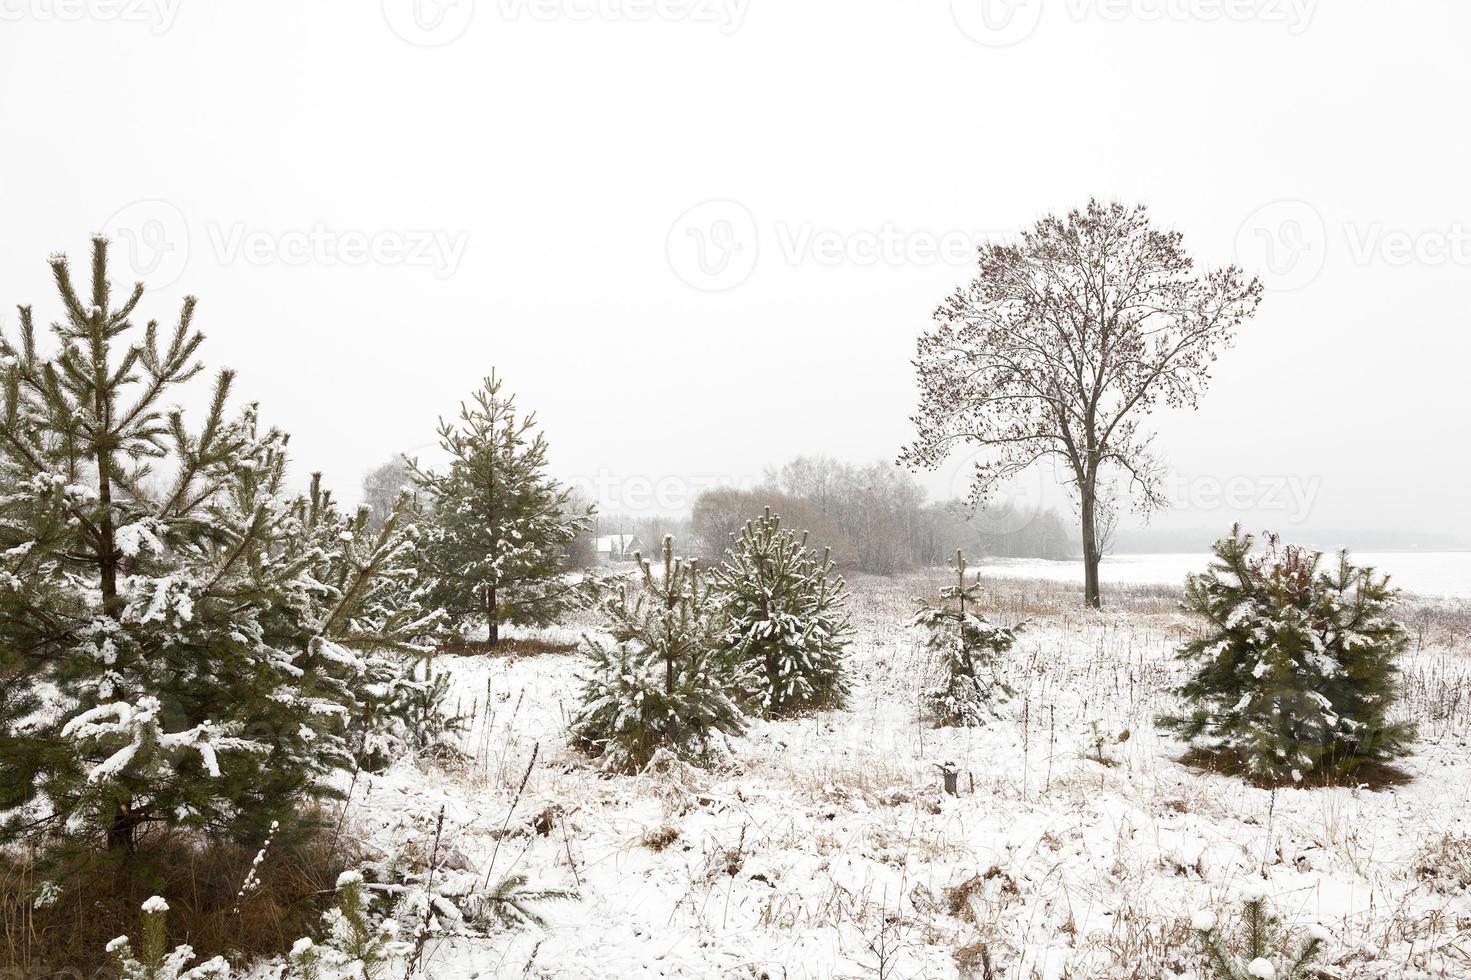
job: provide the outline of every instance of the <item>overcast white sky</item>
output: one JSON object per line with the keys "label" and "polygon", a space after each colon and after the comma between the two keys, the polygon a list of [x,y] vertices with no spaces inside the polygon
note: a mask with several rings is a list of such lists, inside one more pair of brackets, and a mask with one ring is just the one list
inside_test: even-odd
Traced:
{"label": "overcast white sky", "polygon": [[[7,329],[18,302],[56,313],[44,259],[53,250],[84,256],[90,232],[107,228],[151,288],[145,313],[168,320],[185,292],[198,294],[207,363],[238,368],[241,393],[292,434],[299,481],[313,468],[350,499],[367,467],[431,443],[434,423],[495,366],[546,426],[558,474],[598,487],[606,509],[681,509],[702,485],[756,479],[764,465],[818,450],[849,460],[891,459],[910,435],[913,342],[942,296],[970,275],[972,242],[1099,196],[1143,201],[1209,265],[1239,260],[1273,285],[1197,414],[1158,418],[1179,501],[1157,527],[1224,527],[1235,517],[1287,527],[1467,531],[1468,363],[1471,359],[1470,7],[1461,0],[1360,4],[1299,0],[908,0],[554,0],[206,3],[201,0],[0,0],[0,300]],[[952,481],[943,473],[926,480],[941,495]]]}

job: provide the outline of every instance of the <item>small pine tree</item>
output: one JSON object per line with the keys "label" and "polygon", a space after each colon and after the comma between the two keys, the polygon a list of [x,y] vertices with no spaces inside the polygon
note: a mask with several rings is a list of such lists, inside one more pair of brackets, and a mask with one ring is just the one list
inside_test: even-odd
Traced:
{"label": "small pine tree", "polygon": [[641,577],[633,589],[626,583],[603,605],[613,643],[587,639],[588,669],[582,677],[582,705],[570,726],[582,746],[599,755],[607,768],[629,772],[644,767],[661,748],[692,758],[725,747],[725,737],[744,730],[744,716],[731,693],[744,681],[721,656],[722,615],[695,562],[674,558],[672,536],[665,536],[660,574],[637,552],[634,557]]}
{"label": "small pine tree", "polygon": [[537,906],[554,901],[573,901],[578,897],[575,891],[529,885],[528,875],[514,872],[502,879],[492,888],[471,897],[471,920],[485,928],[501,931],[519,930],[531,926],[545,927],[546,923]]}
{"label": "small pine tree", "polygon": [[475,622],[485,622],[490,645],[498,644],[502,624],[547,625],[579,602],[582,593],[567,575],[567,548],[590,523],[594,508],[575,513],[570,505],[571,491],[545,474],[547,444],[532,415],[519,416],[513,396],[502,392],[502,381],[492,374],[468,404],[462,402],[458,426],[441,419],[438,433],[442,450],[450,456],[449,467],[440,473],[409,463],[432,514],[433,529],[425,550],[439,583],[434,598],[462,632]]}
{"label": "small pine tree", "polygon": [[767,507],[762,516],[747,522],[726,553],[724,564],[714,575],[714,586],[728,617],[724,641],[734,662],[743,665],[753,682],[749,692],[765,714],[784,713],[816,706],[840,706],[848,691],[843,671],[843,655],[851,634],[844,607],[848,598],[842,578],[833,576],[835,566],[827,549],[820,557],[807,544],[807,532],[797,535],[781,528],[781,520]]}
{"label": "small pine tree", "polygon": [[1012,628],[995,626],[973,610],[978,609],[982,591],[978,576],[967,585],[966,578],[967,566],[962,552],[958,549],[953,563],[956,573],[956,584],[941,590],[939,607],[919,598],[920,607],[910,621],[910,625],[921,627],[928,634],[924,645],[940,659],[941,676],[937,684],[924,693],[925,706],[940,725],[979,726],[1002,716],[1002,708],[1015,692],[997,676],[997,659],[1011,650],[1022,625]]}
{"label": "small pine tree", "polygon": [[1198,912],[1191,923],[1200,940],[1202,953],[1213,975],[1212,980],[1303,980],[1309,967],[1316,958],[1328,936],[1326,930],[1314,926],[1297,951],[1289,957],[1284,968],[1279,968],[1275,961],[1280,923],[1278,918],[1267,910],[1265,894],[1254,892],[1246,898],[1242,919],[1242,935],[1238,952],[1233,950],[1218,930],[1215,916],[1209,912]]}
{"label": "small pine tree", "polygon": [[377,980],[388,976],[393,965],[410,951],[410,945],[397,939],[397,923],[390,917],[384,917],[375,922],[370,912],[370,898],[361,871],[348,871],[339,876],[337,884],[338,904],[323,915],[323,934],[320,943],[304,938],[295,943],[288,958],[287,980]]}
{"label": "small pine tree", "polygon": [[121,935],[107,944],[107,951],[112,957],[121,980],[227,980],[231,975],[230,967],[222,957],[216,957],[191,969],[186,965],[195,958],[193,948],[186,944],[168,951],[166,941],[167,901],[156,895],[142,904],[142,944],[136,954],[128,937]]}
{"label": "small pine tree", "polygon": [[458,705],[451,707],[452,680],[450,674],[435,670],[426,662],[415,667],[408,679],[409,683],[402,686],[399,699],[394,708],[395,717],[402,719],[404,726],[403,736],[407,746],[417,753],[444,760],[461,759],[464,755],[459,743],[469,731],[472,719],[458,711]]}
{"label": "small pine tree", "polygon": [[1181,648],[1177,658],[1194,666],[1194,673],[1176,690],[1191,710],[1159,719],[1164,728],[1233,755],[1249,774],[1263,779],[1300,781],[1306,773],[1346,774],[1367,763],[1386,761],[1406,753],[1414,735],[1412,726],[1388,720],[1399,687],[1395,658],[1407,647],[1407,633],[1390,615],[1397,592],[1370,568],[1353,567],[1344,551],[1327,570],[1320,568],[1323,555],[1294,546],[1281,547],[1273,534],[1263,555],[1252,555],[1253,538],[1237,529],[1214,545],[1215,559],[1207,572],[1188,578],[1184,607],[1207,620],[1204,633]]}

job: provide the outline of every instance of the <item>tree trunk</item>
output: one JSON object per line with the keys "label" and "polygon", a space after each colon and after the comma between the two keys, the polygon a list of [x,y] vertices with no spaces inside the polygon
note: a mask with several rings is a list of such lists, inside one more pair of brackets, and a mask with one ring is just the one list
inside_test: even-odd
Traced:
{"label": "tree trunk", "polygon": [[499,627],[497,609],[497,598],[495,586],[493,585],[487,588],[487,614],[488,637],[489,646],[494,647],[499,643]]}
{"label": "tree trunk", "polygon": [[134,830],[142,821],[125,804],[119,803],[111,823],[107,830],[106,845],[108,851],[124,851],[131,854],[135,848]]}
{"label": "tree trunk", "polygon": [[[111,451],[99,447],[96,455],[99,515],[97,534],[97,549],[103,614],[115,621],[121,615],[122,605],[117,586],[118,557],[113,516],[111,482]],[[105,427],[111,428],[111,414],[108,400],[99,387],[94,410]],[[105,383],[105,371],[98,365],[98,385]]]}
{"label": "tree trunk", "polygon": [[1092,608],[1101,608],[1101,593],[1099,579],[1100,551],[1096,528],[1096,496],[1091,482],[1085,481],[1080,487],[1080,505],[1084,559],[1085,583],[1085,604]]}

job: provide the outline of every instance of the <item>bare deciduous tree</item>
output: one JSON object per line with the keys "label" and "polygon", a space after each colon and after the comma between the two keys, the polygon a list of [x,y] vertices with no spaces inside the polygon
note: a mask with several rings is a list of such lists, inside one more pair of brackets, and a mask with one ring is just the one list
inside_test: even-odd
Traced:
{"label": "bare deciduous tree", "polygon": [[1181,234],[1152,227],[1145,207],[1092,201],[1084,209],[1042,219],[1016,242],[981,247],[978,277],[947,299],[935,313],[938,326],[920,337],[915,363],[920,391],[916,439],[900,456],[901,465],[935,468],[958,443],[980,446],[989,452],[976,465],[970,494],[973,506],[1032,464],[1051,456],[1065,460],[1078,501],[1084,554],[1086,601],[1100,607],[1099,473],[1107,466],[1126,472],[1138,508],[1146,511],[1162,504],[1159,465],[1140,422],[1157,405],[1194,408],[1207,385],[1211,365],[1259,303],[1262,286],[1234,265],[1200,273],[1183,247]]}
{"label": "bare deciduous tree", "polygon": [[362,503],[369,508],[369,527],[375,530],[380,529],[394,511],[401,494],[412,489],[412,476],[408,465],[401,456],[396,456],[363,476],[362,482]]}

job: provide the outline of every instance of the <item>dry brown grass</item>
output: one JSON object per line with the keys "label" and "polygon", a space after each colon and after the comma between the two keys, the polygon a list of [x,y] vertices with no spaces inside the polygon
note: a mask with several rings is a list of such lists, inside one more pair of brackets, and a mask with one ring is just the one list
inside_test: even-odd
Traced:
{"label": "dry brown grass", "polygon": [[1403,770],[1390,764],[1374,762],[1360,764],[1349,773],[1337,773],[1327,770],[1305,773],[1301,782],[1295,782],[1289,777],[1274,779],[1266,775],[1251,773],[1235,753],[1229,750],[1214,751],[1203,748],[1192,748],[1177,759],[1181,764],[1202,771],[1236,777],[1259,788],[1357,787],[1377,791],[1408,784],[1414,778]]}
{"label": "dry brown grass", "polygon": [[1447,831],[1441,838],[1427,844],[1415,859],[1414,871],[1417,877],[1426,882],[1432,890],[1444,894],[1471,891],[1471,836]]}
{"label": "dry brown grass", "polygon": [[1197,961],[1196,940],[1187,920],[1178,916],[1171,916],[1158,909],[1140,910],[1126,904],[1113,917],[1110,931],[1096,933],[1086,939],[1107,950],[1111,960],[1120,967],[1117,976],[1131,980],[1154,980],[1158,977],[1177,975]]}
{"label": "dry brown grass", "polygon": [[[302,839],[277,838],[259,869],[260,886],[242,900],[237,897],[257,850],[224,843],[205,845],[179,834],[157,832],[144,837],[133,855],[86,853],[46,869],[25,855],[0,857],[0,976],[22,976],[32,980],[111,976],[105,945],[113,937],[137,931],[140,904],[152,895],[163,895],[169,903],[168,930],[170,945],[188,942],[202,959],[221,954],[238,966],[260,956],[280,955],[317,926],[321,912],[331,904],[336,878],[356,856],[323,835]],[[50,902],[36,903],[48,881],[57,882]]]}
{"label": "dry brown grass", "polygon": [[[1082,583],[990,576],[982,566],[979,570],[984,591],[981,610],[1003,624],[1025,618],[1069,616],[1088,613],[1084,605]],[[1440,648],[1471,655],[1471,600],[1403,594],[1396,612],[1410,634],[1412,651]],[[913,611],[913,598],[919,596],[937,602],[940,589],[952,583],[953,571],[943,568],[913,570],[888,578],[863,575],[849,576],[848,583],[872,605],[879,617],[902,617]],[[1124,612],[1152,616],[1185,616],[1180,607],[1184,581],[1159,584],[1113,584],[1103,587],[1104,613]]]}
{"label": "dry brown grass", "polygon": [[680,832],[676,827],[666,824],[648,831],[641,837],[640,842],[644,847],[656,852],[665,850],[680,838]]}

